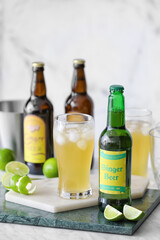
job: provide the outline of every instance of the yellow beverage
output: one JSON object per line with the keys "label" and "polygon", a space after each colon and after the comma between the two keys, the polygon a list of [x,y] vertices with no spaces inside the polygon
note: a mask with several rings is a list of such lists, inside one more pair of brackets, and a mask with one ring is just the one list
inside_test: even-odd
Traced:
{"label": "yellow beverage", "polygon": [[127,121],[127,127],[130,132],[132,136],[133,143],[132,154],[132,173],[133,175],[137,175],[147,177],[148,161],[149,154],[150,150],[150,140],[149,135],[150,123],[144,121],[140,121],[130,120],[131,121]]}
{"label": "yellow beverage", "polygon": [[85,128],[82,126],[77,124],[76,123],[74,127],[72,124],[62,130],[57,128],[54,132],[54,142],[55,154],[58,162],[59,180],[59,192],[60,196],[68,193],[84,193],[90,189],[90,170],[92,158],[94,143],[94,131],[93,127],[87,126]]}

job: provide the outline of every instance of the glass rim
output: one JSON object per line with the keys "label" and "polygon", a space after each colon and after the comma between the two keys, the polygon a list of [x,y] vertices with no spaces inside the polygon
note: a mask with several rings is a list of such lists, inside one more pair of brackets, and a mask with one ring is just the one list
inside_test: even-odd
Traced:
{"label": "glass rim", "polygon": [[[126,113],[126,117],[136,117],[141,118],[145,117],[152,116],[152,111],[146,108],[138,108],[135,107],[131,108],[126,108],[125,113]],[[135,115],[136,110],[137,112]],[[131,113],[128,112],[131,111]],[[133,114],[132,112],[133,110]]]}
{"label": "glass rim", "polygon": [[151,129],[150,128],[149,134],[151,137],[160,138],[160,134],[158,135],[151,132],[155,132],[154,131],[159,129],[160,132],[160,127],[155,127]]}
{"label": "glass rim", "polygon": [[[55,117],[54,119],[55,121],[67,124],[83,124],[88,123],[94,121],[93,117],[92,116],[88,114],[78,113],[63,113],[65,114],[60,114]],[[66,119],[62,118],[63,119],[58,119],[59,117],[72,116],[74,115],[75,115],[79,116],[77,115],[83,116],[88,118],[87,120],[81,121],[67,121]]]}

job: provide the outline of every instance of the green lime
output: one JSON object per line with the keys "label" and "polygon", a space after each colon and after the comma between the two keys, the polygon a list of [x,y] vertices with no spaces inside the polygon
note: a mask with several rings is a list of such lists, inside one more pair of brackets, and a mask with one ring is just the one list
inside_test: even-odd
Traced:
{"label": "green lime", "polygon": [[107,220],[114,221],[118,221],[123,219],[123,214],[119,211],[113,207],[109,205],[107,205],[104,212],[104,216]]}
{"label": "green lime", "polygon": [[30,178],[27,176],[22,176],[22,177],[18,175],[10,173],[5,173],[2,177],[1,182],[2,180],[2,184],[5,188],[10,189],[14,190],[13,191],[22,193],[23,194],[33,194],[35,192],[36,188],[36,186],[33,186],[33,185]]}
{"label": "green lime", "polygon": [[58,171],[57,162],[56,158],[51,158],[47,159],[43,165],[43,173],[47,178],[51,178],[58,177]]}
{"label": "green lime", "polygon": [[13,151],[9,149],[0,149],[0,169],[4,171],[5,171],[5,168],[6,164],[12,161],[15,161],[15,155],[14,151]]}
{"label": "green lime", "polygon": [[2,176],[1,180],[2,184],[6,189],[10,189],[10,181],[13,175],[12,173],[6,173]]}
{"label": "green lime", "polygon": [[35,192],[36,188],[36,186],[33,186],[32,183],[31,179],[27,176],[24,176],[20,178],[17,183],[18,189],[18,191],[22,194],[27,194],[25,195],[32,194]]}
{"label": "green lime", "polygon": [[18,189],[17,185],[19,180],[21,177],[22,176],[17,175],[13,175],[10,180],[10,189],[11,189],[16,192],[19,192]]}
{"label": "green lime", "polygon": [[123,210],[123,214],[127,220],[136,221],[137,221],[143,218],[145,214],[144,212],[128,205],[124,205]]}
{"label": "green lime", "polygon": [[5,170],[7,172],[18,175],[23,176],[27,175],[29,172],[29,168],[23,163],[16,161],[12,162],[10,162],[6,165]]}

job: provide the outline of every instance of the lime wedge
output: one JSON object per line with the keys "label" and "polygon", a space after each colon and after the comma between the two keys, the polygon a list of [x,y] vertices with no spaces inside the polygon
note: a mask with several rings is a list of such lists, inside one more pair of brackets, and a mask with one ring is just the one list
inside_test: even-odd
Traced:
{"label": "lime wedge", "polygon": [[29,172],[29,168],[23,163],[17,161],[13,161],[11,162],[10,162],[6,165],[5,170],[6,172],[14,174],[21,176],[24,176],[28,174]]}
{"label": "lime wedge", "polygon": [[12,173],[6,173],[2,176],[1,180],[2,184],[6,189],[10,189],[10,181],[13,175]]}
{"label": "lime wedge", "polygon": [[27,176],[22,176],[24,177],[20,177],[17,183],[18,191],[22,194],[27,194],[25,195],[33,194],[35,192],[36,188],[36,186],[33,186],[32,183],[31,179]]}
{"label": "lime wedge", "polygon": [[123,214],[121,212],[109,205],[107,205],[104,212],[104,216],[107,220],[114,221],[118,221],[123,219]]}
{"label": "lime wedge", "polygon": [[129,220],[133,221],[137,221],[143,218],[145,214],[144,212],[128,205],[124,205],[123,209],[123,213],[126,219]]}

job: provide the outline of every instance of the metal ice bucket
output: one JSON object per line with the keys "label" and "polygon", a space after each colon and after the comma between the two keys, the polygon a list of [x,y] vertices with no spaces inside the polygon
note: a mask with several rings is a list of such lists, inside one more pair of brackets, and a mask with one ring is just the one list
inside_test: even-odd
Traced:
{"label": "metal ice bucket", "polygon": [[23,157],[24,152],[23,139],[23,110],[25,102],[24,100],[16,100],[12,101],[0,101],[0,147],[3,148],[8,148],[14,150],[16,155],[16,160],[19,161],[23,162],[24,160],[24,155]]}

